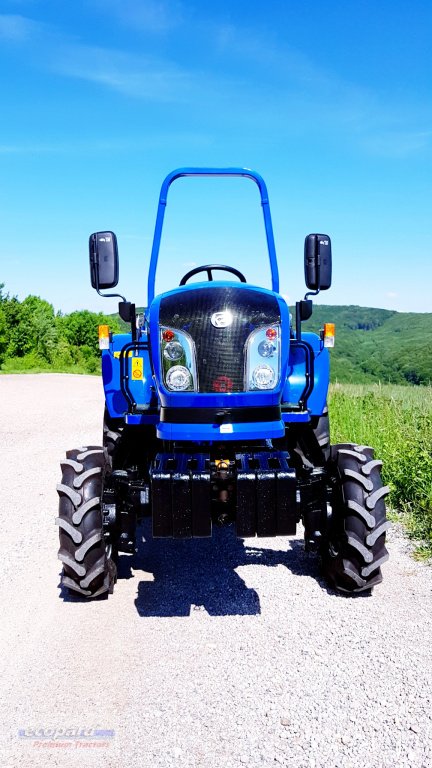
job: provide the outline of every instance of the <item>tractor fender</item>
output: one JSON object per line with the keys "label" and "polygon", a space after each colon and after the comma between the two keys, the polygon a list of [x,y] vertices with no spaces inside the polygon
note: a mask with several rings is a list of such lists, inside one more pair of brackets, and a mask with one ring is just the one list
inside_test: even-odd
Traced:
{"label": "tractor fender", "polygon": [[[109,414],[113,418],[123,417],[128,409],[128,405],[120,375],[120,356],[123,348],[132,342],[131,333],[127,334],[115,334],[111,336],[109,349],[102,351],[102,375],[106,404]],[[126,369],[129,377],[127,382],[133,399],[142,408],[150,407],[154,393],[152,389],[152,373],[148,349],[130,349],[126,354]],[[146,342],[148,337],[142,332],[139,336],[139,342]]]}
{"label": "tractor fender", "polygon": [[[302,334],[302,341],[307,343],[312,348],[314,363],[313,387],[307,401],[307,408],[312,416],[321,416],[325,407],[329,385],[330,367],[329,352],[317,334],[307,332]],[[300,347],[296,347],[295,343],[291,343],[286,383],[282,395],[282,406],[297,405],[306,385],[306,356],[304,350]]]}

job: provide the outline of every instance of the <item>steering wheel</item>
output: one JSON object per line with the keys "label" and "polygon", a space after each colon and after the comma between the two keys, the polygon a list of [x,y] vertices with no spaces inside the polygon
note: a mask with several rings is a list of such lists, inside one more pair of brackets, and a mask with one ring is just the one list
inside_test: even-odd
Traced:
{"label": "steering wheel", "polygon": [[233,274],[238,277],[240,281],[245,283],[247,282],[245,276],[238,270],[232,267],[218,264],[211,264],[197,267],[191,270],[184,275],[181,280],[179,284],[180,286],[185,285],[188,280],[193,276],[198,273],[203,272],[207,272],[208,280],[213,281],[212,270],[220,270],[229,272]]}

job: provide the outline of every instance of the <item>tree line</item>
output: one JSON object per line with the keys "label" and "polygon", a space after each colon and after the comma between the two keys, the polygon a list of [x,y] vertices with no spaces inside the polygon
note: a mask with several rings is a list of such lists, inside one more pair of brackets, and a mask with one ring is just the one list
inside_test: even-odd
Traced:
{"label": "tree line", "polygon": [[113,332],[120,332],[119,322],[111,316],[85,310],[77,311],[67,314],[56,312],[51,304],[37,296],[30,295],[20,302],[16,296],[11,296],[4,291],[4,284],[0,283],[0,365],[3,371],[46,370],[85,373],[97,373],[100,368],[100,354],[98,346],[98,325],[107,323]]}
{"label": "tree line", "polygon": [[407,313],[368,307],[315,305],[312,318],[304,324],[304,329],[318,332],[325,322],[334,322],[336,326],[336,339],[335,348],[331,350],[331,372],[333,381],[356,383],[380,382],[385,383],[422,385],[431,386],[432,378],[432,313]]}

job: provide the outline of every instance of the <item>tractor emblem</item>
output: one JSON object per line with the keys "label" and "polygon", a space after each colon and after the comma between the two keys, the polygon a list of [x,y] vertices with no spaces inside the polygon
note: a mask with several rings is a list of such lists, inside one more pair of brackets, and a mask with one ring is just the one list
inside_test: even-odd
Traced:
{"label": "tractor emblem", "polygon": [[212,314],[211,318],[211,322],[214,327],[219,328],[225,328],[231,325],[233,321],[233,317],[230,311],[220,311]]}

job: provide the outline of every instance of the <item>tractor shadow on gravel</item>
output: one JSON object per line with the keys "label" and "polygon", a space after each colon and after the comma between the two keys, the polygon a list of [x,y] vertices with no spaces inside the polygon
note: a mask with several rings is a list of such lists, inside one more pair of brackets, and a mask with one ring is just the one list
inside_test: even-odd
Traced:
{"label": "tractor shadow on gravel", "polygon": [[124,567],[153,573],[153,581],[140,581],[135,604],[139,615],[145,617],[168,617],[189,616],[192,608],[196,610],[204,609],[211,616],[242,615],[256,615],[261,613],[259,596],[255,589],[249,588],[234,569],[240,566],[259,564],[268,567],[283,565],[294,574],[319,579],[319,565],[317,557],[305,554],[301,540],[290,540],[288,550],[275,550],[253,546],[235,537],[232,527],[214,528],[212,538],[187,540],[152,539],[150,521],[146,520],[138,530],[138,553],[126,563],[119,562],[119,579],[132,576]]}
{"label": "tractor shadow on gravel", "polygon": [[[321,575],[319,558],[316,554],[304,552],[303,538],[284,539],[288,544],[288,550],[276,550],[255,545],[263,540],[258,538],[245,540],[237,538],[232,527],[214,527],[211,538],[187,540],[157,539],[152,538],[150,518],[137,528],[137,552],[134,556],[120,555],[117,567],[119,581],[137,578],[141,570],[152,575],[153,579],[139,582],[135,604],[138,614],[143,617],[172,617],[189,616],[192,610],[205,610],[210,616],[257,615],[262,612],[257,590],[248,587],[235,569],[240,566],[257,565],[268,567],[285,566],[293,575],[312,577],[329,596],[350,600],[370,597],[370,591],[348,596],[331,588]],[[70,591],[59,583],[59,597],[65,602],[90,603],[86,598]],[[108,600],[108,592],[94,599],[98,602]]]}

